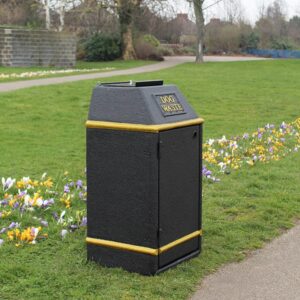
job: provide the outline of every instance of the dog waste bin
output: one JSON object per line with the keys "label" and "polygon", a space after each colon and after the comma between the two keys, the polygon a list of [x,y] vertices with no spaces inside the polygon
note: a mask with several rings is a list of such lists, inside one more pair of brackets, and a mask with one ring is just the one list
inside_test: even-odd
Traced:
{"label": "dog waste bin", "polygon": [[143,81],[100,84],[93,91],[87,124],[87,215],[88,221],[86,238],[88,258],[108,267],[120,267],[129,271],[147,275],[159,273],[181,262],[198,255],[201,249],[201,170],[202,126],[203,120],[196,115],[175,85],[163,85],[163,81]]}

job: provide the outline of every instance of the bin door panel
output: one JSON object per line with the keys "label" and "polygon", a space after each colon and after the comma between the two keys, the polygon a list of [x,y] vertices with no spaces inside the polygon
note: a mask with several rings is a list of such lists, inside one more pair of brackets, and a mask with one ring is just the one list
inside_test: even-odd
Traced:
{"label": "bin door panel", "polygon": [[[160,183],[159,192],[159,246],[161,247],[198,230],[200,226],[200,164],[200,126],[191,126],[167,131],[160,132],[160,138],[159,179]],[[199,249],[199,238],[197,237],[191,240],[173,248],[161,254],[159,264],[161,268],[165,265]]]}

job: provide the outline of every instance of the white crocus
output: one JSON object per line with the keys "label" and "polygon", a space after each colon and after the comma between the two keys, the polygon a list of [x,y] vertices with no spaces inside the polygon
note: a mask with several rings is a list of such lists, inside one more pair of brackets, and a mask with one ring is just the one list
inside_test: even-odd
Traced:
{"label": "white crocus", "polygon": [[14,184],[16,180],[11,178],[12,177],[8,177],[6,180],[3,176],[2,178],[2,182],[3,190],[6,191],[10,189]]}

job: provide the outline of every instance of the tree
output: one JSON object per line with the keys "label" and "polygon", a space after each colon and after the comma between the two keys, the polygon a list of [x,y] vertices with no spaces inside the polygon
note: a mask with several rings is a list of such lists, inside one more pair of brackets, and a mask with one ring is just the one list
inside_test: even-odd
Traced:
{"label": "tree", "polygon": [[204,0],[193,0],[194,10],[196,19],[197,35],[197,44],[196,59],[196,63],[203,63],[203,53],[204,33],[204,23],[203,6]]}
{"label": "tree", "polygon": [[255,31],[259,34],[260,40],[260,47],[263,48],[289,48],[288,33],[288,24],[286,20],[286,15],[284,11],[284,2],[280,0],[277,0],[272,3],[265,9],[262,9],[260,19],[256,22]]}
{"label": "tree", "polygon": [[205,10],[225,1],[226,6],[234,4],[236,5],[232,6],[228,9],[228,13],[229,19],[233,20],[235,18],[239,15],[240,17],[240,4],[237,3],[237,0],[217,0],[214,2],[204,7],[205,0],[186,0],[191,3],[193,3],[194,11],[196,19],[197,32],[196,63],[203,63],[203,51],[205,31],[204,12]]}
{"label": "tree", "polygon": [[288,28],[289,36],[299,47],[300,45],[300,18],[299,16],[295,16],[289,20]]}
{"label": "tree", "polygon": [[50,10],[50,5],[49,0],[41,0],[41,4],[43,5],[45,12],[45,26],[47,30],[50,30],[51,25]]}
{"label": "tree", "polygon": [[117,9],[120,25],[121,36],[122,44],[122,59],[127,60],[135,59],[136,55],[135,50],[133,44],[133,26],[134,14],[141,4],[141,0],[115,0],[115,2]]}
{"label": "tree", "polygon": [[[80,0],[39,0],[44,9],[45,15],[45,26],[47,30],[50,30],[53,24],[54,23],[56,23],[58,30],[61,31],[64,29],[65,23],[65,17],[66,9],[71,7],[77,4],[77,5],[80,4]],[[59,23],[57,26],[57,22],[52,21],[53,16],[54,16],[59,19]]]}

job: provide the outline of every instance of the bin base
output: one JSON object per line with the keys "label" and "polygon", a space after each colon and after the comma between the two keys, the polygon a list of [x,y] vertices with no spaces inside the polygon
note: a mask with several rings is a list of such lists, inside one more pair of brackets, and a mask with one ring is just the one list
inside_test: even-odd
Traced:
{"label": "bin base", "polygon": [[201,251],[199,250],[197,250],[185,256],[180,258],[173,262],[159,269],[154,275],[159,274],[181,263],[185,261],[193,258],[199,255]]}
{"label": "bin base", "polygon": [[201,250],[199,248],[191,252],[172,261],[161,267],[159,267],[158,262],[158,257],[144,254],[107,248],[94,245],[88,245],[87,252],[88,260],[96,262],[105,267],[114,268],[121,268],[130,272],[137,273],[148,276],[159,274],[173,267],[182,262],[197,256],[200,254]]}

